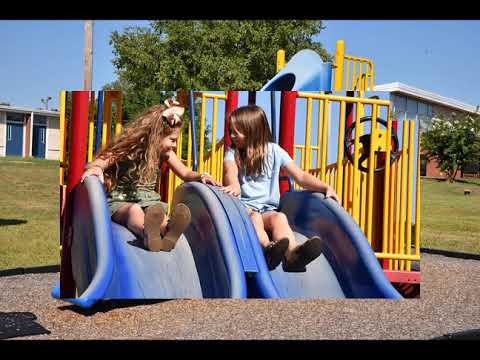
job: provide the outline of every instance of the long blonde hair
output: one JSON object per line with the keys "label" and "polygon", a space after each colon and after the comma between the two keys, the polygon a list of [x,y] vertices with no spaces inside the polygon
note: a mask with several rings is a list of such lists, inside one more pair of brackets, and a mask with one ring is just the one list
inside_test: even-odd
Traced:
{"label": "long blonde hair", "polygon": [[119,178],[120,163],[132,163],[125,174],[130,178],[138,179],[139,183],[146,183],[155,181],[162,159],[160,143],[165,137],[173,133],[174,129],[182,127],[182,120],[178,121],[172,126],[162,114],[167,108],[164,104],[159,104],[151,107],[123,129],[122,133],[116,138],[104,149],[96,156],[103,159],[110,158],[109,165],[104,171],[105,177],[105,184],[108,191],[113,190],[117,185]]}
{"label": "long blonde hair", "polygon": [[237,109],[230,114],[230,134],[232,125],[241,133],[245,136],[245,141],[246,145],[244,149],[239,149],[232,145],[235,152],[235,160],[239,168],[245,167],[247,176],[258,176],[265,172],[265,158],[267,154],[267,144],[272,141],[272,136],[266,115],[262,108],[255,105],[248,105]]}

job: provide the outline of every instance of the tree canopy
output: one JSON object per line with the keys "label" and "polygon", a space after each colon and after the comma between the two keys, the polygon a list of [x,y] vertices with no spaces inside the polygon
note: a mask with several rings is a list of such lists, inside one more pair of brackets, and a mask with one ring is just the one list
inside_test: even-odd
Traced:
{"label": "tree canopy", "polygon": [[128,27],[121,33],[112,31],[110,43],[113,47],[114,57],[113,61],[118,77],[117,81],[105,87],[125,91],[125,108],[129,117],[162,100],[160,95],[162,90],[188,89],[203,90],[233,89],[246,90],[259,90],[276,72],[276,51],[283,49],[288,59],[302,49],[311,49],[317,52],[324,61],[332,61],[332,57],[322,46],[317,37],[324,28],[321,21],[303,20],[201,20],[162,20],[151,22],[149,27]]}
{"label": "tree canopy", "polygon": [[446,173],[450,182],[453,182],[459,169],[469,163],[480,163],[480,116],[476,116],[468,114],[459,114],[452,113],[452,116],[448,118],[435,119],[432,121],[431,128],[422,135],[422,149],[426,150],[428,158],[437,160],[440,166],[440,169]]}

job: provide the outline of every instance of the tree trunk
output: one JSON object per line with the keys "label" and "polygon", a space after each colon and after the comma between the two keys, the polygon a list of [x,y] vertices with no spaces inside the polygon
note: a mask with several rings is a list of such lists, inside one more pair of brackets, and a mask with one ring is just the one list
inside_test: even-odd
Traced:
{"label": "tree trunk", "polygon": [[449,182],[452,183],[456,180],[455,179],[458,169],[458,165],[456,165],[453,170],[449,174]]}

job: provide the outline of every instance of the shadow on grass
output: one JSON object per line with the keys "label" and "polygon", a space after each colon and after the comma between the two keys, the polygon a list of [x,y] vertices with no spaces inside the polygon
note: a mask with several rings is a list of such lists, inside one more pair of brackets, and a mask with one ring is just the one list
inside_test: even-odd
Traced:
{"label": "shadow on grass", "polygon": [[27,223],[27,221],[22,219],[23,220],[17,219],[4,219],[0,218],[0,226],[16,225],[23,224]]}
{"label": "shadow on grass", "polygon": [[92,316],[98,313],[106,313],[112,310],[132,307],[146,305],[150,305],[169,301],[172,299],[148,299],[150,300],[141,299],[135,300],[130,299],[126,300],[102,300],[95,304],[91,309],[85,309],[80,307],[76,305],[67,305],[58,307],[59,310],[64,311],[68,310],[84,316]]}

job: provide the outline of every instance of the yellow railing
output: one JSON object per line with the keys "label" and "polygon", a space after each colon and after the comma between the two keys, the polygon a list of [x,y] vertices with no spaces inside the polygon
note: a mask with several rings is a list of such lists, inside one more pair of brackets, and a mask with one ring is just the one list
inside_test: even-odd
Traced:
{"label": "yellow railing", "polygon": [[[391,167],[390,161],[385,161],[385,168],[382,173],[377,174],[373,171],[378,161],[376,149],[383,151],[386,159],[390,158],[391,147],[386,145],[392,134],[391,106],[388,100],[348,97],[312,93],[298,92],[298,98],[307,99],[305,144],[295,144],[294,149],[294,160],[298,158],[299,151],[302,170],[307,171],[333,187],[339,196],[342,205],[352,216],[364,233],[379,259],[388,259],[388,270],[411,270],[411,260],[420,261],[419,225],[420,214],[419,157],[416,158],[417,175],[416,179],[417,187],[415,195],[413,194],[414,152],[414,121],[403,122],[401,151],[395,153],[396,159]],[[355,121],[353,165],[345,158],[343,147],[345,132],[345,110],[348,103],[356,107],[354,122]],[[360,119],[369,108],[371,116],[371,143],[367,166],[368,172],[363,172],[358,169],[360,153],[364,151],[360,146],[360,138],[364,131]],[[337,161],[327,165],[328,129],[332,123],[338,124],[338,138]],[[319,102],[318,108],[316,145],[311,145],[312,133],[312,106],[314,101]],[[377,119],[382,109],[387,113],[387,131],[377,129]],[[414,244],[415,252],[411,252],[412,238],[412,196],[416,196]],[[339,107],[337,122],[328,123],[330,109],[335,102]],[[316,154],[316,164],[312,165],[313,155]],[[377,190],[383,186],[383,194]],[[300,190],[299,186],[295,184],[295,189]],[[383,216],[383,222],[377,220]]]}
{"label": "yellow railing", "polygon": [[334,70],[334,90],[337,91],[345,90],[368,91],[373,91],[374,85],[374,63],[369,59],[354,56],[345,54],[345,45],[343,40],[338,40],[336,46]]}
{"label": "yellow railing", "polygon": [[[101,145],[103,149],[110,140],[111,138],[111,130],[112,126],[111,122],[112,112],[112,103],[114,102],[116,106],[115,117],[115,125],[114,132],[115,136],[120,135],[122,128],[122,122],[121,120],[122,112],[121,91],[104,91],[103,119],[102,138]],[[89,148],[89,155],[92,150],[92,148]]]}
{"label": "yellow railing", "polygon": [[[225,94],[215,94],[198,92],[200,93],[195,93],[195,97],[201,97],[201,114],[200,119],[198,169],[199,173],[207,172],[211,174],[217,181],[221,182],[223,177],[223,171],[224,141],[223,137],[218,142],[216,138],[218,114],[218,101],[221,100],[225,101],[227,98]],[[187,154],[182,154],[182,138],[183,128],[180,132],[177,144],[177,148],[176,152],[178,157],[185,163],[187,167],[191,168],[192,164],[192,133],[191,124],[189,121],[188,133]],[[205,144],[205,137],[204,137],[206,126],[206,109],[208,100],[213,100],[212,121],[211,136],[210,140],[211,144],[211,150],[206,154],[204,154]],[[169,207],[172,202],[174,193],[177,187],[184,182],[170,169],[168,179],[168,196],[167,200]]]}

